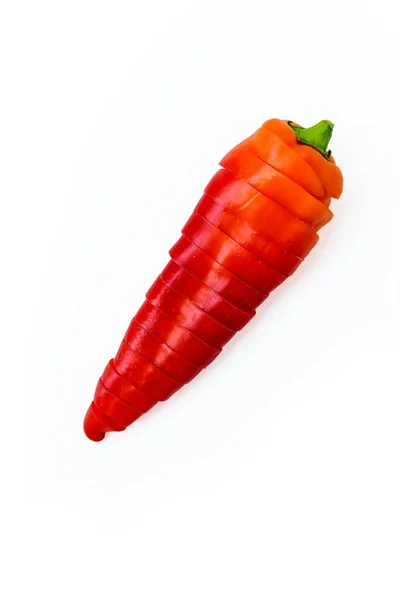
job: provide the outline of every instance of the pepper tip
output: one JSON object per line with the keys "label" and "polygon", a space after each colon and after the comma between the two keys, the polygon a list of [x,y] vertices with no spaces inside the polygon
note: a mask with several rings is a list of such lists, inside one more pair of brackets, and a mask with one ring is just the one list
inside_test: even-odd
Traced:
{"label": "pepper tip", "polygon": [[84,432],[87,438],[94,442],[98,442],[102,441],[105,437],[105,433],[104,429],[95,414],[93,410],[91,405],[86,413],[83,426]]}

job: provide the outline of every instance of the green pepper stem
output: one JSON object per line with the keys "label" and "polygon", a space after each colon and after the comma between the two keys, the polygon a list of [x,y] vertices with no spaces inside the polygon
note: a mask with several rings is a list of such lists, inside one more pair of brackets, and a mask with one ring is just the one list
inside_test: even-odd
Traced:
{"label": "green pepper stem", "polygon": [[291,121],[287,121],[291,128],[295,131],[298,142],[312,147],[319,151],[325,158],[329,159],[332,151],[327,151],[328,145],[332,136],[332,133],[334,125],[330,120],[323,120],[313,126],[308,128],[303,128],[293,125]]}

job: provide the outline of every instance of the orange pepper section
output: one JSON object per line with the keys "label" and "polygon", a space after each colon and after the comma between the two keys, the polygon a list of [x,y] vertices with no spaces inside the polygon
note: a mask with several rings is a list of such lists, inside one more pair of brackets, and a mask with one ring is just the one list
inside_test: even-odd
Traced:
{"label": "orange pepper section", "polygon": [[310,194],[300,186],[261,160],[248,149],[244,148],[234,156],[224,157],[220,163],[223,167],[231,171],[238,177],[246,181],[252,186],[285,208],[294,215],[317,230],[330,221],[333,216],[329,208]]}
{"label": "orange pepper section", "polygon": [[258,194],[237,212],[238,216],[246,220],[251,226],[264,235],[268,235],[290,252],[303,259],[305,258],[318,241],[318,235],[313,228],[296,218],[283,208],[266,197],[262,194]]}
{"label": "orange pepper section", "polygon": [[289,126],[287,121],[278,119],[270,119],[263,124],[262,127],[274,133],[282,139],[289,147],[293,148],[298,144],[296,135],[293,129]]}
{"label": "orange pepper section", "polygon": [[313,148],[304,144],[298,144],[295,149],[296,153],[304,159],[310,165],[320,178],[324,186],[327,195],[335,198],[339,198],[343,190],[343,176],[340,170],[336,165],[332,157],[328,160]]}
{"label": "orange pepper section", "polygon": [[253,134],[253,135],[230,151],[225,158],[232,157],[242,149],[247,147],[262,160],[275,169],[302,187],[311,194],[316,197],[323,197],[325,192],[324,187],[320,178],[315,171],[306,160],[291,148],[277,135],[263,126]]}
{"label": "orange pepper section", "polygon": [[323,156],[314,148],[298,142],[295,133],[286,120],[272,119],[263,124],[262,129],[266,129],[277,135],[301,157],[309,164],[321,181],[324,187],[326,194],[323,195],[322,201],[326,202],[328,197],[339,198],[343,190],[343,176],[340,170],[336,165],[332,155],[328,160]]}

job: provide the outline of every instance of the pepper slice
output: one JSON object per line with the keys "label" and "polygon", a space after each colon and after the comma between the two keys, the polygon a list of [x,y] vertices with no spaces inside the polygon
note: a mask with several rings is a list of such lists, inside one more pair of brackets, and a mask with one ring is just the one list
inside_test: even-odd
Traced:
{"label": "pepper slice", "polygon": [[133,319],[125,335],[124,340],[133,350],[168,376],[177,381],[184,384],[190,381],[199,373],[200,369],[192,365],[167,345],[149,333],[143,326]]}
{"label": "pepper slice", "polygon": [[219,171],[206,188],[205,193],[211,197],[214,201],[224,207],[226,211],[245,221],[258,232],[272,240],[289,253],[303,259],[315,245],[318,240],[318,235],[313,228],[309,226],[270,198],[255,190],[248,184],[227,171]]}
{"label": "pepper slice", "polygon": [[327,160],[324,156],[317,152],[312,148],[304,144],[298,144],[293,150],[306,161],[318,175],[323,183],[327,195],[335,198],[339,198],[343,190],[343,177],[341,171],[336,165],[332,156]]}
{"label": "pepper slice", "polygon": [[120,346],[114,360],[115,367],[119,373],[153,401],[162,401],[168,398],[183,385],[175,381],[163,373],[156,367],[144,359],[136,353],[123,341]]}
{"label": "pepper slice", "polygon": [[296,135],[293,129],[289,126],[287,121],[279,119],[273,118],[275,119],[270,119],[265,122],[262,127],[267,129],[272,132],[273,132],[279,137],[291,148],[296,148],[297,144],[297,140]]}
{"label": "pepper slice", "polygon": [[225,212],[224,206],[218,203],[205,193],[195,208],[195,213],[196,211],[212,224],[220,229],[236,242],[255,256],[278,271],[287,276],[291,275],[298,267],[302,263],[302,259],[287,251],[269,238],[252,228],[246,220],[238,218],[235,214]]}
{"label": "pepper slice", "polygon": [[288,210],[294,215],[317,230],[330,221],[333,215],[329,208],[296,183],[265,163],[247,148],[242,148],[237,154],[229,156],[229,154],[221,160],[220,165],[229,170],[237,176],[247,182],[256,189],[270,198]]}
{"label": "pepper slice", "polygon": [[249,201],[247,204],[237,211],[237,215],[245,220],[253,227],[257,229],[260,233],[269,235],[285,248],[291,253],[303,259],[305,258],[316,244],[319,238],[314,229],[291,215],[290,213],[262,194],[260,194]]}
{"label": "pepper slice", "polygon": [[140,417],[142,413],[139,412],[115,396],[104,387],[103,383],[99,379],[95,392],[94,403],[100,411],[118,425],[125,428],[131,424]]}
{"label": "pepper slice", "polygon": [[126,404],[128,404],[138,412],[142,414],[151,409],[156,403],[156,401],[150,399],[141,391],[134,386],[127,380],[122,377],[115,368],[114,359],[111,359],[107,365],[100,379],[107,390]]}
{"label": "pepper slice", "polygon": [[182,230],[183,234],[218,262],[241,279],[256,289],[263,294],[268,294],[287,278],[281,273],[280,273],[256,258],[245,249],[231,239],[224,233],[212,225],[197,213],[193,213]]}
{"label": "pepper slice", "polygon": [[238,278],[183,235],[168,253],[174,261],[192,275],[205,283],[224,298],[237,307],[252,315],[255,315],[255,308],[265,300],[267,296],[263,295],[253,288]]}
{"label": "pepper slice", "polygon": [[85,435],[91,440],[97,442],[103,440],[107,432],[118,431],[122,431],[126,428],[115,423],[100,411],[92,401],[86,413],[83,424]]}
{"label": "pepper slice", "polygon": [[251,136],[239,144],[226,155],[225,159],[230,159],[238,156],[243,149],[247,148],[254,154],[264,162],[278,171],[302,187],[312,195],[318,198],[323,196],[325,191],[321,180],[309,164],[277,135],[266,127],[263,126]]}
{"label": "pepper slice", "polygon": [[146,297],[150,303],[157,307],[208,344],[217,349],[221,349],[233,336],[235,332],[215,320],[194,304],[187,298],[176,292],[170,288],[158,277],[147,293]]}
{"label": "pepper slice", "polygon": [[214,360],[220,352],[220,350],[212,347],[192,333],[178,322],[167,315],[149,302],[146,300],[139,310],[135,317],[136,321],[146,328],[151,330],[154,335],[174,350],[189,362],[200,369],[204,368]]}
{"label": "pepper slice", "polygon": [[242,179],[238,178],[235,174],[224,168],[217,171],[204,189],[204,192],[216,202],[221,205],[229,212],[233,212],[240,208],[259,193],[254,187]]}
{"label": "pepper slice", "polygon": [[208,314],[218,322],[226,326],[231,330],[237,331],[244,327],[249,321],[253,315],[241,310],[230,303],[217,293],[209,286],[193,276],[186,271],[175,262],[171,260],[160,275],[161,279],[172,289],[188,298],[202,310]]}

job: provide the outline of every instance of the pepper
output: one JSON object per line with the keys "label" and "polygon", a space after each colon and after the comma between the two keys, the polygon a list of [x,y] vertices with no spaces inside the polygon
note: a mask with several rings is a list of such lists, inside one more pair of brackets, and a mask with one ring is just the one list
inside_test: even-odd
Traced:
{"label": "pepper", "polygon": [[321,202],[293,180],[288,178],[281,172],[259,158],[246,143],[245,147],[240,145],[233,149],[221,160],[220,165],[248,183],[257,190],[285,208],[294,215],[317,230],[330,221],[333,215],[327,206]]}
{"label": "pepper", "polygon": [[[277,264],[282,267],[282,262],[288,261],[298,266],[299,262],[293,261],[292,253],[298,258],[306,255],[318,241],[318,236],[313,228],[301,221],[284,208],[230,172],[223,169],[217,172],[205,189],[205,194],[211,198],[222,207],[224,211],[239,217],[259,233],[273,246],[276,254],[280,250],[280,259]],[[296,247],[296,240],[301,245]]]}
{"label": "pepper", "polygon": [[133,319],[128,330],[125,335],[124,340],[131,349],[158,368],[162,372],[173,379],[181,383],[186,383],[192,379],[199,373],[199,369],[192,365],[166,344],[166,343],[159,340],[142,326],[136,319]]}
{"label": "pepper", "polygon": [[182,230],[187,237],[223,266],[264,295],[269,293],[285,280],[285,276],[257,258],[230,238],[219,229],[215,227],[198,214],[194,212]]}
{"label": "pepper", "polygon": [[192,379],[218,356],[226,343],[254,317],[257,308],[273,290],[293,274],[318,241],[317,231],[331,220],[333,215],[329,207],[332,198],[339,198],[343,188],[343,177],[328,148],[334,126],[329,120],[306,129],[293,122],[271,119],[263,124],[255,133],[231,150],[220,162],[221,167],[207,185],[201,198],[182,230],[182,235],[170,251],[170,260],[147,293],[145,301],[131,322],[115,358],[110,360],[99,380],[84,422],[85,433],[92,441],[100,441],[108,431],[122,431],[160,401],[164,401]]}
{"label": "pepper", "polygon": [[198,368],[202,369],[209,365],[219,354],[220,350],[214,348],[196,336],[178,322],[146,301],[139,310],[136,315],[135,320],[151,332],[156,337],[165,343],[188,362]]}
{"label": "pepper", "polygon": [[[285,249],[283,240],[281,246],[268,235],[267,225],[272,221],[266,220],[263,227],[255,220],[253,229],[250,224],[251,214],[249,220],[244,220],[242,211],[240,219],[226,211],[223,205],[217,203],[205,193],[194,210],[203,217],[252,254],[276,270],[287,276],[293,273],[303,260],[297,254],[303,254],[306,248],[304,246],[306,242],[304,238],[299,242],[298,237],[300,233],[290,235],[290,227],[285,233],[281,230],[271,229],[273,236],[278,231],[282,231],[281,235],[284,241],[286,236],[286,245],[291,247],[291,252]],[[294,241],[288,240],[288,233]]]}
{"label": "pepper", "polygon": [[123,402],[133,407],[139,414],[143,414],[153,407],[156,402],[151,399],[121,375],[117,370],[114,359],[111,359],[107,365],[100,379],[105,388],[109,391],[112,390],[112,393]]}
{"label": "pepper", "polygon": [[172,260],[171,260],[161,274],[161,278],[170,288],[191,300],[195,305],[208,314],[214,319],[228,328],[236,332],[243,328],[253,316],[230,303],[217,293],[209,286],[193,276]]}
{"label": "pepper", "polygon": [[122,341],[114,360],[116,370],[129,382],[151,400],[155,402],[167,399],[183,385],[164,373],[154,365],[132,349],[125,341]]}
{"label": "pepper", "polygon": [[170,254],[172,259],[191,274],[208,284],[211,288],[234,305],[253,315],[255,314],[255,309],[265,300],[267,296],[263,295],[230,272],[188,239],[183,235],[171,249]]}
{"label": "pepper", "polygon": [[220,349],[231,339],[236,332],[215,320],[207,313],[202,310],[191,300],[169,288],[159,277],[154,283],[146,295],[149,302],[169,316],[206,343],[213,348]]}

